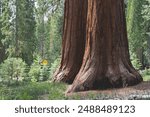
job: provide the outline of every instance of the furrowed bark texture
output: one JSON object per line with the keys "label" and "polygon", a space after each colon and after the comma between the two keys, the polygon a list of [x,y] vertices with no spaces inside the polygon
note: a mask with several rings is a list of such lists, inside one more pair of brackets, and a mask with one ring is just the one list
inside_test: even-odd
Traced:
{"label": "furrowed bark texture", "polygon": [[127,34],[126,27],[125,15],[124,0],[88,0],[88,11],[87,32],[86,45],[84,57],[82,66],[72,85],[68,90],[68,93],[73,92],[89,90],[103,88],[107,88],[124,87],[137,84],[142,81],[142,77],[140,75],[133,67],[130,61],[128,46]]}
{"label": "furrowed bark texture", "polygon": [[87,16],[87,5],[88,1],[86,0],[66,0],[65,3],[65,7],[64,26],[63,38],[62,49],[62,58],[60,67],[56,72],[54,76],[54,81],[56,82],[60,82],[72,83],[75,77],[79,71],[80,67],[81,67],[84,53],[85,47],[86,26]]}

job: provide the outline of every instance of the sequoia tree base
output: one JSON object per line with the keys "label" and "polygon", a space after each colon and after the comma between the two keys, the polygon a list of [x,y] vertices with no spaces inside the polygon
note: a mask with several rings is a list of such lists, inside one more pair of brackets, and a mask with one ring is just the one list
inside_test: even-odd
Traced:
{"label": "sequoia tree base", "polygon": [[94,90],[101,89],[118,88],[122,88],[135,85],[143,81],[142,77],[141,76],[137,71],[132,68],[132,69],[129,70],[125,69],[121,72],[116,74],[117,73],[110,71],[106,72],[106,74],[105,75],[101,75],[94,70],[90,69],[82,75],[83,76],[78,75],[73,84],[68,88],[67,93],[77,92],[82,91]]}

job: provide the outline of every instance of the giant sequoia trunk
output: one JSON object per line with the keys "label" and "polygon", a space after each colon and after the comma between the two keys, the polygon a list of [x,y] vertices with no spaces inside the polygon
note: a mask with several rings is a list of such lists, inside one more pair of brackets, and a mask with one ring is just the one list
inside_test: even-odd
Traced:
{"label": "giant sequoia trunk", "polygon": [[61,65],[59,69],[57,71],[54,76],[54,81],[58,82],[62,81],[68,83],[72,83],[75,77],[79,71],[82,64],[83,57],[84,53],[85,45],[86,27],[87,11],[87,0],[65,0],[65,10],[64,23],[64,27],[62,49],[62,56]]}
{"label": "giant sequoia trunk", "polygon": [[128,44],[125,19],[125,15],[124,0],[88,0],[88,13],[87,30],[86,45],[84,57],[83,61],[82,66],[72,85],[68,90],[68,92],[84,91],[87,90],[102,88],[127,87],[126,86],[134,85],[142,81],[142,79],[140,75],[133,67],[130,61],[129,56]]}

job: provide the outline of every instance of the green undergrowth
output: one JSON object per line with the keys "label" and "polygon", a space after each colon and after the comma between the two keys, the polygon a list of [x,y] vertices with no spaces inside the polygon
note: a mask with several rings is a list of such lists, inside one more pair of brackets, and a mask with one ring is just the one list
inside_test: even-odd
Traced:
{"label": "green undergrowth", "polygon": [[[23,82],[21,83],[13,84],[9,86],[7,86],[0,84],[0,100],[80,100],[84,99],[82,100],[88,99],[86,100],[93,99],[111,99],[108,95],[102,94],[95,95],[95,92],[94,94],[90,93],[89,94],[84,96],[85,95],[80,96],[82,95],[65,96],[65,92],[68,86],[65,84],[61,83],[43,82]],[[145,82],[146,81],[150,81],[150,72],[149,70],[145,70],[144,72],[143,70],[141,74]]]}
{"label": "green undergrowth", "polygon": [[142,75],[144,81],[150,81],[150,69],[146,69],[141,71],[140,70],[140,74]]}
{"label": "green undergrowth", "polygon": [[143,77],[144,81],[150,81],[150,75],[144,75]]}
{"label": "green undergrowth", "polygon": [[0,100],[39,100],[46,99],[44,100],[49,99],[53,100],[58,99],[62,100],[60,99],[65,99],[65,95],[64,93],[66,89],[66,85],[61,83],[62,84],[55,83],[41,82],[39,83],[24,83],[20,84],[17,86],[10,86],[8,87],[4,86],[0,86]]}

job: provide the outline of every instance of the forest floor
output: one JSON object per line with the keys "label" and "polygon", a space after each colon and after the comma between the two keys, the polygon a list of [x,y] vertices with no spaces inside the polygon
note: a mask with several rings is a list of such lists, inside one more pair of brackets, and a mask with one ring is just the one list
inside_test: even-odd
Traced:
{"label": "forest floor", "polygon": [[65,95],[65,91],[67,90],[68,85],[61,83],[44,82],[28,83],[29,82],[25,83],[24,82],[17,85],[7,86],[1,86],[0,84],[0,100],[150,100],[150,81],[146,81],[134,86],[130,86],[132,87],[113,89],[101,90],[97,90],[81,92],[69,94]]}
{"label": "forest floor", "polygon": [[84,99],[92,100],[90,99],[95,100],[150,100],[150,81],[146,81],[148,82],[143,82],[135,86],[133,86],[125,88],[112,89],[102,90],[98,90],[82,92],[77,93],[67,94],[67,97],[70,99],[81,99],[86,100]]}

